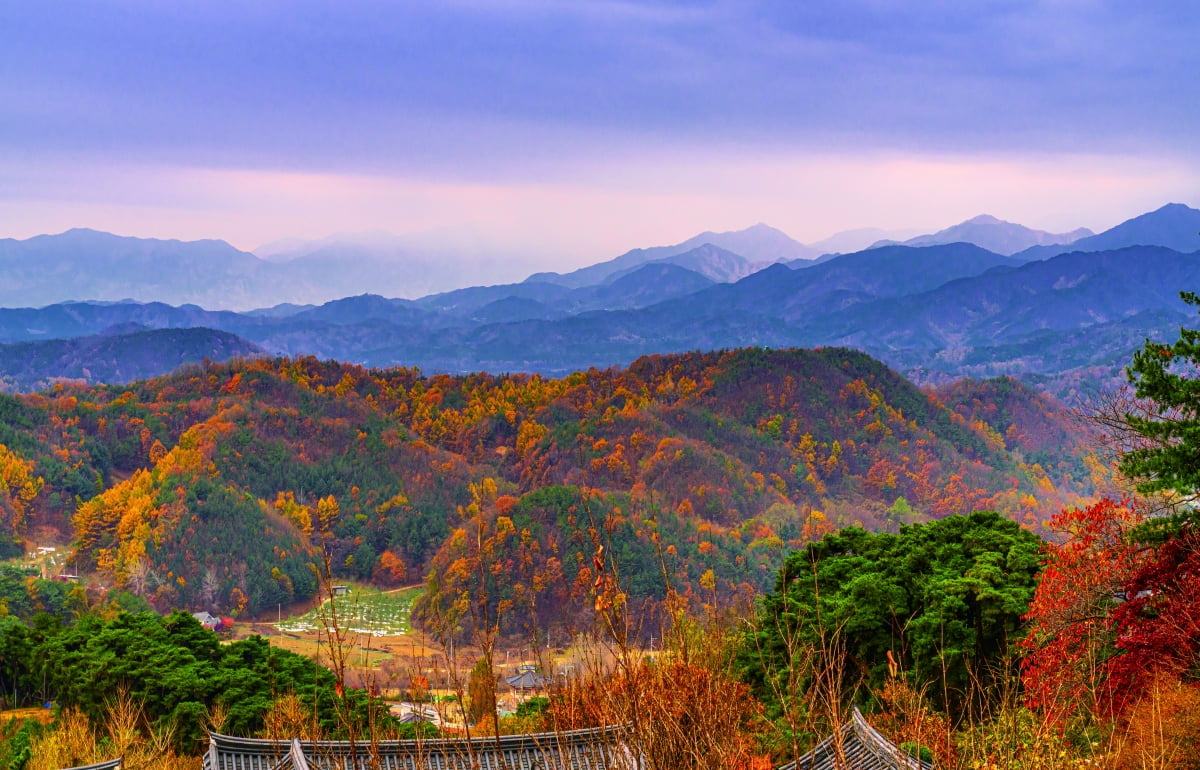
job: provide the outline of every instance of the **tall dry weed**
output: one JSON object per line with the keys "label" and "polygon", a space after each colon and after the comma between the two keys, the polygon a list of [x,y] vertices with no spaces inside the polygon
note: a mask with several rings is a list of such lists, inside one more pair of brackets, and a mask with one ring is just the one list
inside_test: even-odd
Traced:
{"label": "tall dry weed", "polygon": [[1165,676],[1154,681],[1147,689],[1142,699],[1132,707],[1114,737],[1114,750],[1113,767],[1134,770],[1200,770],[1200,687]]}
{"label": "tall dry weed", "polygon": [[107,701],[103,723],[98,730],[79,709],[67,708],[60,715],[53,730],[31,745],[31,758],[26,770],[57,770],[61,768],[85,765],[121,757],[124,770],[200,770],[201,758],[177,755],[172,748],[172,730],[151,726],[141,704],[125,688],[121,688]]}

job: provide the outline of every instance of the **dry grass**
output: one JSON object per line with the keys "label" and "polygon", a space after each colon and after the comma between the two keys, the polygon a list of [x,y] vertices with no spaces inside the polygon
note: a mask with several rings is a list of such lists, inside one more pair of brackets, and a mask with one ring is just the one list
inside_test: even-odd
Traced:
{"label": "dry grass", "polygon": [[119,756],[123,758],[123,767],[139,770],[200,770],[201,758],[180,756],[171,751],[171,733],[153,729],[149,724],[142,706],[125,691],[118,691],[108,703],[102,731],[90,724],[87,716],[77,709],[66,709],[60,715],[55,729],[32,744],[32,757],[25,770],[53,770],[105,761]]}
{"label": "dry grass", "polygon": [[28,719],[34,719],[44,724],[49,724],[54,720],[54,715],[51,710],[43,708],[23,708],[19,709],[0,710],[0,723],[4,723],[12,720],[21,721]]}

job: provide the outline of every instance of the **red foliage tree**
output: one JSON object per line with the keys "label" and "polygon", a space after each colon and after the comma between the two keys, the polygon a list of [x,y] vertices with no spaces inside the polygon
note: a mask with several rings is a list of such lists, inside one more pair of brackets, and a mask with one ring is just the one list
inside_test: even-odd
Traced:
{"label": "red foliage tree", "polygon": [[1148,683],[1164,676],[1179,678],[1197,663],[1200,652],[1200,535],[1189,525],[1178,534],[1168,539],[1149,552],[1126,582],[1124,594],[1129,599],[1115,608],[1112,614],[1112,624],[1117,631],[1116,644],[1118,653],[1108,665],[1107,694],[1116,712],[1123,712],[1143,695]]}
{"label": "red foliage tree", "polygon": [[1127,503],[1106,499],[1085,508],[1065,510],[1051,519],[1050,527],[1068,536],[1063,544],[1046,544],[1043,571],[1026,619],[1031,629],[1021,644],[1026,654],[1021,664],[1027,702],[1057,722],[1083,705],[1101,706],[1100,692],[1106,689],[1106,652],[1114,638],[1112,610],[1119,602],[1129,577],[1144,563],[1144,555],[1128,542],[1128,533],[1142,518]]}

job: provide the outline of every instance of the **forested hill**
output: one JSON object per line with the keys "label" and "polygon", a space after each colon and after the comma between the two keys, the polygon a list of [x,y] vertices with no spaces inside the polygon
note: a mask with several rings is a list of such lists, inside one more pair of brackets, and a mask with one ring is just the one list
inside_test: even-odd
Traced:
{"label": "forested hill", "polygon": [[101,334],[74,338],[0,344],[0,390],[30,391],[47,388],[60,379],[106,382],[126,382],[165,374],[186,363],[206,359],[220,361],[232,358],[266,355],[261,348],[228,332],[196,327],[186,328],[147,329],[136,324],[130,324]]}
{"label": "forested hill", "polygon": [[604,544],[633,598],[662,597],[665,573],[681,591],[704,583],[726,591],[767,585],[789,547],[849,523],[878,529],[974,509],[996,509],[1034,528],[1043,515],[1089,492],[1078,439],[1054,404],[1009,380],[926,393],[861,352],[831,348],[815,350],[754,349],[644,357],[625,369],[592,370],[553,380],[531,375],[424,376],[412,369],[373,370],[312,359],[252,360],[197,366],[125,387],[59,387],[45,394],[0,398],[0,454],[8,489],[0,501],[4,541],[59,526],[78,541],[78,564],[149,598],[156,606],[253,612],[314,595],[313,554],[321,542],[331,550],[336,573],[389,584],[420,579],[435,566],[440,591],[450,596],[466,547],[463,528],[489,532],[490,557],[514,583],[544,591],[537,611],[561,620],[590,589],[592,555]]}

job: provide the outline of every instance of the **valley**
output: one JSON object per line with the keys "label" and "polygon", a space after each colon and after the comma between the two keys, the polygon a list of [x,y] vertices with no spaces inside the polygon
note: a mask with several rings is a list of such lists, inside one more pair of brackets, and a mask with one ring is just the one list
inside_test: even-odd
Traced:
{"label": "valley", "polygon": [[[998,723],[964,717],[970,708],[1009,709],[996,691],[1020,687],[1056,709],[1072,674],[1046,660],[1023,629],[1057,640],[1054,611],[1079,588],[1042,589],[1063,578],[1081,531],[1142,520],[1110,499],[1128,487],[1101,447],[1103,426],[1069,406],[1111,391],[1144,337],[1167,337],[1189,318],[1176,287],[1200,283],[1200,256],[1159,244],[1121,245],[1130,223],[1096,237],[1103,251],[1021,256],[1063,245],[982,217],[946,233],[1035,240],[1007,255],[935,236],[814,259],[766,227],[632,253],[579,271],[407,300],[368,295],[246,312],[142,302],[77,302],[0,313],[0,461],[0,556],[17,557],[32,544],[57,543],[34,563],[0,567],[0,639],[22,663],[0,677],[0,696],[22,707],[38,694],[37,657],[70,662],[52,677],[55,696],[96,720],[111,721],[100,660],[120,661],[112,676],[135,682],[161,725],[177,725],[170,752],[195,753],[202,710],[238,732],[328,735],[557,729],[633,718],[624,687],[651,693],[655,723],[680,718],[678,708],[772,714],[767,727],[721,733],[729,751],[784,757],[809,743],[778,744],[792,723],[825,730],[837,713],[817,706],[823,675],[854,677],[846,703],[870,696],[939,725],[943,738],[923,737],[942,758],[982,756],[963,742]],[[805,706],[779,695],[780,666],[798,666]],[[1128,579],[1157,586],[1140,556],[1113,556]],[[126,670],[131,661],[189,660],[184,674]],[[1124,616],[1118,607],[1111,622],[1155,634],[1155,615]],[[185,677],[191,696],[164,697],[157,676]],[[1161,235],[1163,221],[1200,212],[1171,206],[1147,216]],[[1018,658],[1042,673],[1036,681],[1000,669]],[[836,621],[837,656],[827,651],[821,613]],[[942,694],[916,697],[906,688],[940,679]],[[740,238],[756,247],[757,262],[726,249]],[[178,610],[218,619],[216,637]],[[1159,659],[1132,649],[1127,659],[1157,672]],[[721,692],[676,693],[711,678]],[[37,618],[76,618],[48,633]],[[522,676],[538,683],[524,690],[504,680]],[[1135,283],[1129,267],[1151,265]]]}

